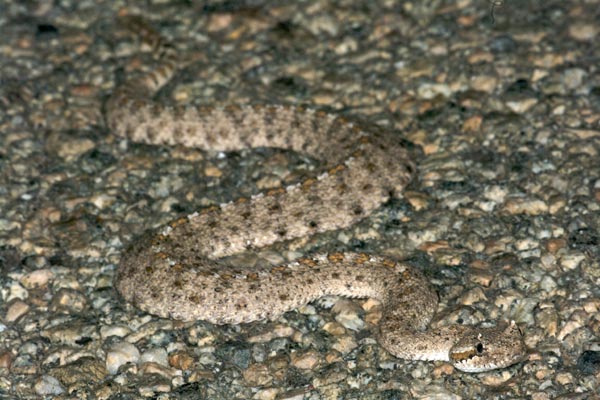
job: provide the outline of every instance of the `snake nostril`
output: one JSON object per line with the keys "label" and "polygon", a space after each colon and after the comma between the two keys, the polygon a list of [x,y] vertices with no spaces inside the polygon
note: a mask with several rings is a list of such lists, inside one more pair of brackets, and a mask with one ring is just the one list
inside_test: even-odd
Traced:
{"label": "snake nostril", "polygon": [[482,343],[477,343],[475,347],[478,354],[479,352],[479,354],[483,353],[484,347]]}

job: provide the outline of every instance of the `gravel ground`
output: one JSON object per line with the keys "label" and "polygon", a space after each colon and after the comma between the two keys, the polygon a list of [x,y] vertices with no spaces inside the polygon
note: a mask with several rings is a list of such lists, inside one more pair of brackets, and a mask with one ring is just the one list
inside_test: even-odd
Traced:
{"label": "gravel ground", "polygon": [[[412,2],[360,0],[279,2],[258,0],[193,2],[160,0],[142,1],[3,1],[0,7],[0,398],[164,399],[488,399],[492,398],[563,399],[597,399],[600,388],[600,147],[599,1],[444,1]],[[226,155],[179,148],[162,148],[128,143],[110,134],[103,121],[102,103],[124,77],[152,64],[151,57],[114,24],[118,14],[141,14],[175,43],[183,57],[191,61],[159,95],[165,101],[196,104],[279,103],[314,105],[394,129],[414,143],[420,172],[403,197],[389,202],[371,217],[350,229],[280,246],[258,255],[240,255],[239,263],[276,261],[318,250],[357,250],[397,257],[423,270],[436,286],[442,300],[436,324],[517,321],[530,351],[525,361],[505,370],[479,374],[464,374],[443,363],[410,362],[392,358],[375,341],[372,334],[379,310],[373,301],[326,298],[267,323],[219,327],[200,322],[186,324],[150,316],[122,303],[111,284],[123,247],[140,232],[194,210],[293,182],[315,164],[298,154],[269,150],[246,151]]]}

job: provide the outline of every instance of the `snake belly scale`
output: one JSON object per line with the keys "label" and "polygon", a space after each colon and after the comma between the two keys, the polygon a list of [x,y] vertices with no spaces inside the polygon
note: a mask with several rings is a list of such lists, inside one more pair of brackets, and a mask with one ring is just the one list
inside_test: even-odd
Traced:
{"label": "snake belly scale", "polygon": [[446,360],[462,371],[476,372],[509,366],[521,360],[525,350],[519,330],[514,323],[485,328],[457,325],[433,329],[427,327],[437,308],[437,294],[420,272],[397,261],[371,255],[352,253],[317,254],[274,267],[237,268],[224,262],[223,257],[289,240],[347,227],[364,218],[392,196],[400,194],[416,170],[404,142],[391,131],[356,123],[334,114],[299,107],[281,106],[246,106],[216,107],[168,106],[153,101],[154,95],[178,70],[177,55],[170,43],[139,17],[125,17],[120,22],[151,46],[156,56],[156,66],[143,76],[129,80],[114,90],[105,107],[105,117],[110,131],[132,141],[158,145],[177,145],[223,151],[260,147],[282,148],[304,153],[320,161],[321,171],[297,184],[202,210],[174,221],[135,240],[123,255],[115,279],[115,286],[123,298],[142,310],[161,317],[183,320],[203,320],[216,324],[234,324],[276,318],[282,314],[325,295],[375,298],[383,303],[382,318],[377,327],[377,341],[392,354],[400,358],[419,360]]}

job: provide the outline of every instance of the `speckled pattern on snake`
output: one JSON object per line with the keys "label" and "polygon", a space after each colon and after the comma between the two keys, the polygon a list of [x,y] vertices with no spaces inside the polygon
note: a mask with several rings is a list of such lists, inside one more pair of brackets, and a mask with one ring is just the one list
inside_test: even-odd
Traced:
{"label": "speckled pattern on snake", "polygon": [[395,134],[380,128],[358,124],[336,115],[304,108],[284,106],[233,106],[223,108],[161,105],[151,100],[156,91],[172,78],[178,67],[177,56],[172,46],[140,18],[128,17],[121,21],[142,39],[152,45],[157,59],[155,68],[144,76],[129,80],[115,90],[106,105],[106,120],[110,131],[132,141],[160,145],[176,145],[224,151],[261,147],[282,148],[304,153],[320,161],[322,169],[313,176],[295,185],[262,193],[185,216],[154,232],[137,239],[123,255],[115,280],[116,288],[125,299],[144,311],[162,317],[180,320],[205,320],[215,324],[234,324],[276,318],[282,314],[325,295],[338,295],[357,298],[373,298],[382,302],[383,312],[377,331],[378,342],[394,356],[415,360],[447,360],[460,370],[474,372],[506,367],[522,360],[525,348],[519,330],[514,323],[485,328],[457,325],[433,329],[427,327],[437,308],[437,294],[419,271],[402,263],[376,256],[352,253],[318,254],[274,267],[236,268],[224,262],[223,257],[292,239],[347,227],[364,218],[392,196],[400,194],[415,172],[415,166],[403,142]]}

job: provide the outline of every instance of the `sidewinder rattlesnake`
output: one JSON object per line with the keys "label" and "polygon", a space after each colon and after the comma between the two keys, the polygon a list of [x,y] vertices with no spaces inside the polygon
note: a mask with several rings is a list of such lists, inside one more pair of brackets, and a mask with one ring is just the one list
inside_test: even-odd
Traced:
{"label": "sidewinder rattlesnake", "polygon": [[378,342],[392,354],[400,358],[419,360],[446,360],[462,371],[476,372],[509,366],[521,360],[525,351],[520,331],[514,323],[488,328],[458,325],[433,329],[427,327],[437,308],[437,294],[419,271],[407,265],[382,257],[352,253],[318,254],[279,266],[241,269],[223,262],[220,258],[283,241],[347,227],[364,218],[395,194],[401,193],[416,169],[402,140],[386,130],[349,121],[341,116],[299,107],[279,106],[248,106],[214,107],[168,106],[153,102],[152,97],[179,69],[176,54],[171,45],[139,17],[125,17],[124,21],[128,28],[152,46],[157,58],[157,66],[142,77],[127,81],[113,92],[106,105],[105,116],[110,131],[135,142],[162,145],[178,145],[223,151],[260,147],[284,148],[307,154],[320,161],[322,168],[318,174],[298,184],[204,210],[175,220],[167,226],[138,238],[123,255],[115,280],[116,288],[125,299],[144,311],[163,317],[181,320],[205,320],[215,324],[233,324],[276,318],[282,314],[325,295],[374,298],[382,302],[383,312],[377,334]]}

